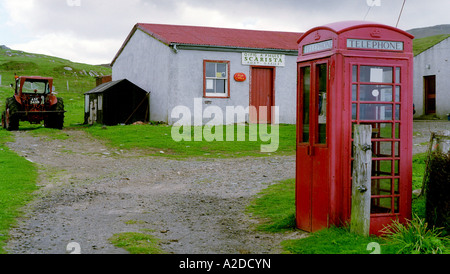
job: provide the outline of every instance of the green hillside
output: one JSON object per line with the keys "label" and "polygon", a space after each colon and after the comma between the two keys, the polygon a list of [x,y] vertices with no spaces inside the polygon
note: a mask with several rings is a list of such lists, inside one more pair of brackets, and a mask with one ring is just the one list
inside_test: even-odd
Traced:
{"label": "green hillside", "polygon": [[54,77],[55,92],[63,98],[68,112],[66,114],[65,125],[68,126],[72,124],[82,123],[84,120],[84,100],[83,94],[96,86],[96,76],[111,75],[111,69],[103,66],[96,66],[79,63],[75,63],[68,60],[50,56],[19,51],[9,49],[5,47],[0,47],[0,73],[1,77],[0,94],[0,110],[4,109],[5,98],[12,96],[13,91],[8,85],[14,82],[14,74],[26,76],[35,76]]}

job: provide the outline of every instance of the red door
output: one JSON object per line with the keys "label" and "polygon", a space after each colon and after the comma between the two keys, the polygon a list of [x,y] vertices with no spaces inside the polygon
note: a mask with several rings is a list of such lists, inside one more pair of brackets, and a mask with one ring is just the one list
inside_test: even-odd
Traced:
{"label": "red door", "polygon": [[299,95],[298,120],[297,165],[297,187],[296,192],[297,214],[297,224],[300,229],[312,232],[329,226],[329,194],[328,133],[328,112],[329,101],[328,64],[326,60],[319,60],[312,62],[299,65]]}
{"label": "red door", "polygon": [[250,123],[272,123],[272,107],[274,104],[274,68],[269,67],[252,67],[251,80],[250,106],[256,107],[256,111],[250,111]]}

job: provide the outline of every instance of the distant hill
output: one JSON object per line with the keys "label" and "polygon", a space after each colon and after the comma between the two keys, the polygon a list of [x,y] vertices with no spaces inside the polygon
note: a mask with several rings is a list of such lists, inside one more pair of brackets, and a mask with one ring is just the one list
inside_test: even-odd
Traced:
{"label": "distant hill", "polygon": [[14,82],[14,75],[25,76],[42,76],[54,78],[53,87],[55,87],[55,93],[60,97],[64,99],[65,109],[67,112],[65,116],[65,126],[84,123],[84,93],[96,87],[96,77],[102,76],[111,75],[112,71],[108,65],[94,65],[72,62],[68,60],[52,56],[45,55],[15,50],[4,46],[0,46],[0,114],[5,108],[6,98],[10,98],[14,92],[8,85]]}
{"label": "distant hill", "polygon": [[439,25],[427,27],[411,29],[412,30],[407,30],[407,32],[415,36],[416,39],[433,36],[446,34],[450,34],[450,24],[442,24],[444,25]]}
{"label": "distant hill", "polygon": [[73,95],[77,94],[81,94],[95,87],[96,83],[96,77],[107,75],[111,75],[112,69],[107,65],[91,65],[72,62],[68,60],[56,57],[46,55],[24,52],[11,49],[5,46],[0,46],[0,75],[2,79],[1,86],[7,86],[14,81],[14,74],[26,76],[42,76],[54,78],[54,84],[59,92],[69,92]]}

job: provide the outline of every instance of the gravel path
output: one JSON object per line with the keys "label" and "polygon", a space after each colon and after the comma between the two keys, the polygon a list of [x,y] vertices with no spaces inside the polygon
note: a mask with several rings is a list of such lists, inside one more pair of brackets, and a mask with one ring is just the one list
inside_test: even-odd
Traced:
{"label": "gravel path", "polygon": [[279,243],[284,239],[304,236],[302,232],[275,235],[254,232],[251,227],[256,221],[245,213],[245,208],[254,196],[273,182],[295,177],[295,157],[246,158],[238,159],[174,160],[161,157],[148,157],[139,153],[112,150],[82,131],[64,130],[69,138],[65,140],[51,140],[46,137],[34,137],[26,131],[16,132],[15,142],[8,145],[20,155],[37,164],[39,168],[41,190],[37,199],[26,208],[26,215],[19,220],[19,225],[11,231],[12,238],[6,249],[13,254],[64,254],[70,241],[80,243],[82,254],[121,254],[127,252],[110,244],[108,239],[116,233],[149,231],[163,242],[162,247],[167,253],[184,254],[268,254],[281,252]]}
{"label": "gravel path", "polygon": [[[110,244],[108,239],[116,233],[145,231],[162,240],[162,247],[167,253],[184,254],[272,254],[281,252],[279,243],[284,239],[305,237],[307,233],[268,234],[256,232],[250,227],[256,222],[244,210],[254,196],[269,185],[278,181],[295,177],[295,157],[241,158],[235,159],[173,160],[161,157],[149,157],[135,152],[112,150],[82,131],[65,130],[68,140],[51,140],[47,137],[33,137],[30,132],[22,131],[16,132],[15,142],[7,144],[19,154],[38,165],[40,177],[39,183],[42,187],[36,199],[25,210],[25,215],[11,232],[12,238],[5,249],[11,254],[64,254],[70,241],[79,243],[83,254],[122,254],[127,252]],[[450,121],[416,121],[414,125],[414,153],[425,152],[431,131],[450,130]]]}

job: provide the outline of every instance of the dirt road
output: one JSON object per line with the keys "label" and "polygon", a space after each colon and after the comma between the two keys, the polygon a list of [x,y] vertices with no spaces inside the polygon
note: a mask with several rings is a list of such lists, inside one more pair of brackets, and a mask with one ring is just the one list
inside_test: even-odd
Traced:
{"label": "dirt road", "polygon": [[254,232],[250,226],[255,222],[244,211],[251,198],[268,185],[280,180],[294,178],[295,157],[250,158],[238,159],[174,160],[109,149],[97,140],[89,137],[85,132],[67,130],[68,140],[50,140],[44,137],[32,137],[29,132],[17,132],[14,143],[8,144],[12,149],[38,165],[42,188],[37,199],[27,207],[27,215],[20,219],[18,227],[12,230],[12,239],[6,248],[11,254],[65,254],[68,242],[79,242],[83,254],[113,254],[126,252],[110,244],[108,239],[116,233],[125,232],[142,232],[149,233],[163,240],[163,249],[169,253],[184,254],[230,254],[249,253],[256,254],[279,253],[279,242],[284,238],[301,237],[302,233],[275,235]]}

